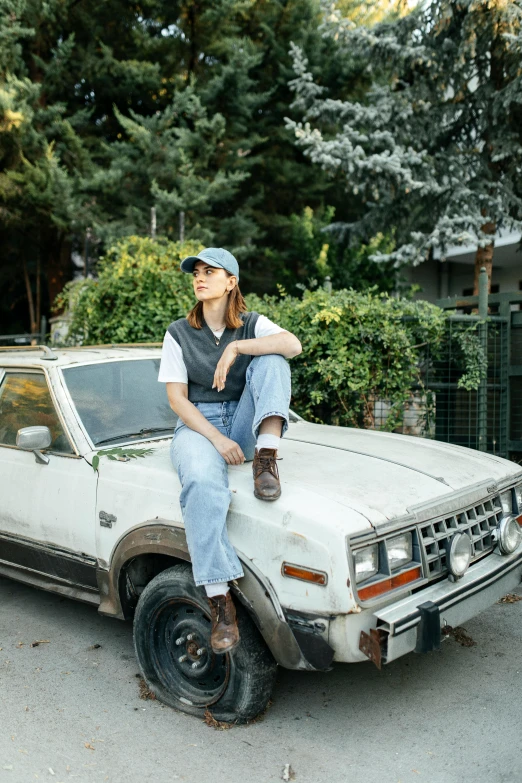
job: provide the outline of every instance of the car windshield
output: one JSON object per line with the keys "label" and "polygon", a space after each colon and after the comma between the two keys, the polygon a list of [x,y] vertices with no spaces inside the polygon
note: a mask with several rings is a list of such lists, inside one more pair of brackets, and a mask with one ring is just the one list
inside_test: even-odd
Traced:
{"label": "car windshield", "polygon": [[160,437],[163,431],[166,437],[173,432],[177,418],[168,403],[165,385],[157,381],[160,360],[156,359],[122,360],[64,368],[63,376],[79,415],[94,445],[109,444],[115,446],[119,443]]}

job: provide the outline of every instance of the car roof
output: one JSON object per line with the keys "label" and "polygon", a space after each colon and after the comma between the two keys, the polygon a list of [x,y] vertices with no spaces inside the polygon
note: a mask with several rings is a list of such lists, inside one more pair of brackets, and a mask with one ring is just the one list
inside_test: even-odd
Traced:
{"label": "car roof", "polygon": [[0,347],[0,367],[8,368],[12,366],[21,367],[42,367],[46,368],[88,363],[95,363],[118,359],[155,358],[160,356],[161,343],[135,343],[133,344],[116,344],[55,348],[44,345],[12,347],[14,346]]}

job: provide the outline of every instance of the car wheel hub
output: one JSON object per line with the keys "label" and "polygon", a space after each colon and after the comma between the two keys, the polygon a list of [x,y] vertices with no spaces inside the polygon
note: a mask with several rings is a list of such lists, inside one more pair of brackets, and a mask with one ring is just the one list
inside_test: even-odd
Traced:
{"label": "car wheel hub", "polygon": [[158,606],[151,623],[149,640],[157,673],[163,684],[176,694],[182,701],[198,706],[206,706],[215,703],[225,691],[229,679],[230,659],[229,655],[215,655],[210,648],[210,619],[201,606],[188,600],[169,600]]}

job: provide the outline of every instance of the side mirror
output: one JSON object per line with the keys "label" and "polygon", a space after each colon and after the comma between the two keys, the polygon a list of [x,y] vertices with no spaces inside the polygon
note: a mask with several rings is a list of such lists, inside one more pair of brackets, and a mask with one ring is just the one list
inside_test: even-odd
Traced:
{"label": "side mirror", "polygon": [[52,439],[51,432],[47,426],[30,426],[18,430],[16,438],[16,445],[23,450],[33,451],[36,461],[45,464],[49,464],[49,457],[41,453],[41,449],[47,448],[51,445]]}

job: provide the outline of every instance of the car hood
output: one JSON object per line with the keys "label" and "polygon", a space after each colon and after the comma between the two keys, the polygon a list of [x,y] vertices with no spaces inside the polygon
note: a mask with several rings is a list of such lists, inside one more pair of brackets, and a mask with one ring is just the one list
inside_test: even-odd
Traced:
{"label": "car hood", "polygon": [[496,484],[522,475],[521,466],[505,459],[466,448],[421,438],[374,431],[312,424],[301,421],[291,427],[283,442],[292,455],[289,466],[283,463],[285,479],[302,482],[306,485],[348,504],[364,513],[372,524],[378,524],[410,513],[412,508],[431,502],[441,501],[453,494],[459,494],[480,484]]}
{"label": "car hood", "polygon": [[[426,504],[436,505],[478,485],[502,482],[522,475],[521,466],[503,459],[472,450],[415,437],[346,428],[312,424],[301,421],[291,425],[281,444],[278,463],[283,493],[272,511],[284,513],[286,506],[295,516],[304,513],[319,501],[326,515],[331,504],[352,509],[376,527],[411,513],[412,508]],[[168,452],[169,441],[162,440],[145,444],[153,447],[153,452],[144,459],[134,460],[134,467],[126,471],[128,481],[166,487],[173,491],[172,470]],[[252,481],[251,462],[229,469],[229,483],[233,493],[231,510],[251,511],[252,497]],[[118,463],[104,461],[108,469]],[[104,472],[102,459],[100,467],[102,477]],[[162,479],[157,472],[168,474]]]}

